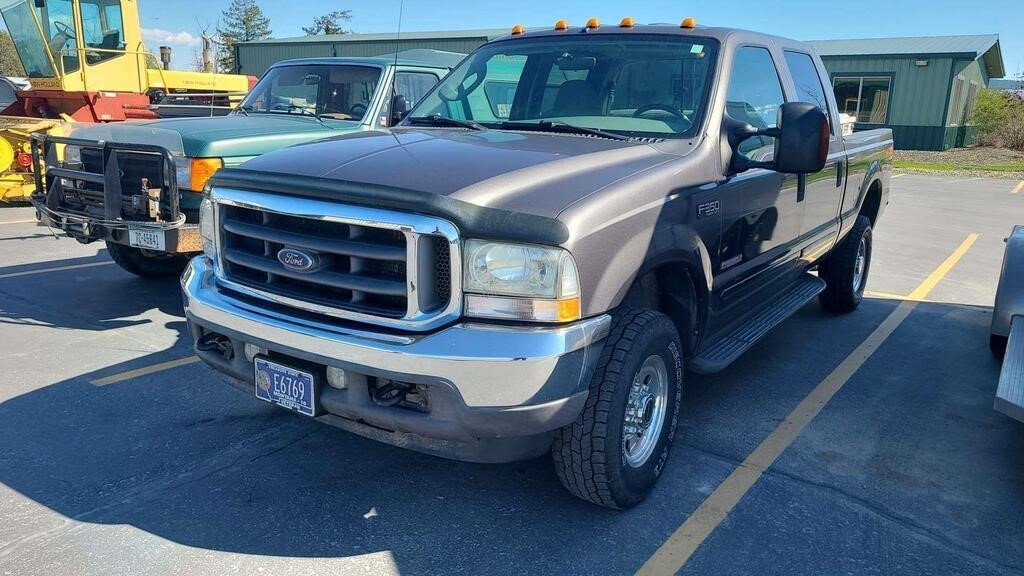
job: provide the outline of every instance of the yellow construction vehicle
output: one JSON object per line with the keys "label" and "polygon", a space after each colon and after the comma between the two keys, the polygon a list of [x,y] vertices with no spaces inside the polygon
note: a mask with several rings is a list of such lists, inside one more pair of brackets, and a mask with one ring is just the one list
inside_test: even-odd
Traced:
{"label": "yellow construction vehicle", "polygon": [[213,110],[226,109],[238,102],[255,82],[254,76],[172,71],[165,68],[169,58],[158,59],[143,45],[137,0],[20,0],[0,8],[1,13],[32,87],[17,93],[17,101],[0,112],[0,199],[11,201],[27,200],[32,179],[31,166],[23,166],[28,134],[51,130],[61,121],[104,122],[158,118],[157,108],[161,101],[171,99],[204,105],[195,107],[196,114],[210,115]]}

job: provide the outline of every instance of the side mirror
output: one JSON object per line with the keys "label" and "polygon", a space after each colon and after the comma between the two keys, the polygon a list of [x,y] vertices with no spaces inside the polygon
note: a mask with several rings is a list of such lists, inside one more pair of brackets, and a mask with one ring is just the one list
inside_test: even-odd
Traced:
{"label": "side mirror", "polygon": [[[830,132],[827,115],[814,104],[799,102],[790,102],[782,105],[779,112],[778,128],[760,129],[728,117],[723,125],[734,153],[733,168],[735,172],[741,172],[751,168],[763,168],[787,174],[809,174],[821,171],[824,167],[829,152]],[[752,161],[734,152],[741,142],[755,136],[766,136],[776,139],[773,160],[765,162]]]}
{"label": "side mirror", "polygon": [[397,94],[392,98],[390,110],[390,126],[395,126],[399,124],[410,110],[409,104],[405,96],[400,94]]}
{"label": "side mirror", "polygon": [[799,102],[785,103],[781,108],[780,131],[774,158],[775,170],[786,174],[809,174],[821,171],[826,163],[829,150],[830,132],[827,116],[820,108],[812,104]]}

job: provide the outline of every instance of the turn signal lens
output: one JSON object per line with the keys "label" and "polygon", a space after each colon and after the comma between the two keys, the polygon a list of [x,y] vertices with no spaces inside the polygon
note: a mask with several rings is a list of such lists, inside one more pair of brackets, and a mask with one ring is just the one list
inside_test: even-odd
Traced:
{"label": "turn signal lens", "polygon": [[467,294],[465,298],[465,314],[471,317],[518,321],[557,323],[572,322],[581,318],[581,305],[579,296],[565,299],[537,299],[487,296],[471,294]]}
{"label": "turn signal lens", "polygon": [[216,171],[223,167],[223,160],[220,158],[193,158],[190,162],[190,184],[189,189],[197,192],[202,191],[208,180],[214,175]]}
{"label": "turn signal lens", "polygon": [[690,29],[696,28],[697,22],[695,18],[691,17],[686,17],[682,22],[680,27]]}
{"label": "turn signal lens", "polygon": [[554,29],[556,30],[563,31],[568,29],[569,27],[568,21],[564,19],[561,19],[555,22]]}

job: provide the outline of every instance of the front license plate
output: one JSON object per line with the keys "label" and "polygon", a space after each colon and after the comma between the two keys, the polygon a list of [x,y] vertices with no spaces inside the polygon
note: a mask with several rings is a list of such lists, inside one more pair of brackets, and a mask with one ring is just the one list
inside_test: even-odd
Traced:
{"label": "front license plate", "polygon": [[255,376],[255,393],[258,398],[309,416],[315,416],[315,392],[313,374],[285,366],[257,357],[254,362]]}
{"label": "front license plate", "polygon": [[129,232],[129,246],[149,249],[159,251],[166,251],[165,232],[148,230],[130,229]]}

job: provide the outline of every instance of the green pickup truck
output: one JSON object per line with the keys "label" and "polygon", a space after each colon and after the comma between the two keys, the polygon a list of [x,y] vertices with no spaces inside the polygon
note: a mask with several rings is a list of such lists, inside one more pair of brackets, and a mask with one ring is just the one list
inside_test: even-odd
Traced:
{"label": "green pickup truck", "polygon": [[367,58],[322,58],[281,61],[269,69],[239,106],[227,116],[207,118],[184,118],[132,123],[81,125],[64,137],[42,136],[32,144],[37,177],[33,200],[39,221],[85,243],[103,239],[113,260],[124,269],[139,276],[179,275],[191,255],[202,250],[198,226],[199,205],[205,184],[219,168],[235,166],[271,150],[320,139],[389,127],[440,80],[465,55],[431,50],[409,50],[396,54]]}

